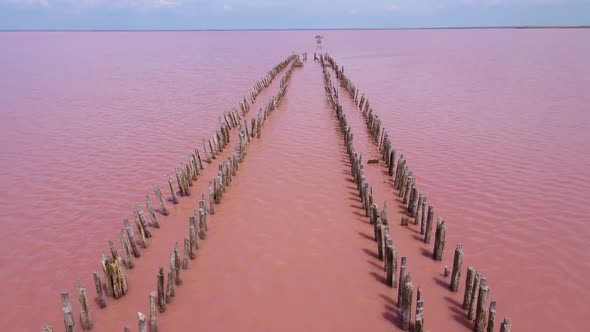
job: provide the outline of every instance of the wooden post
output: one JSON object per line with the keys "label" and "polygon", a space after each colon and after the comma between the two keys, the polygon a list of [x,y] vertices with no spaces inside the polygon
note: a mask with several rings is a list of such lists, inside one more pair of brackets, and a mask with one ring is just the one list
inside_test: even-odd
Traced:
{"label": "wooden post", "polygon": [[393,259],[394,253],[393,242],[391,239],[387,239],[387,244],[385,254],[385,260],[386,280],[387,284],[391,287],[393,286],[394,273],[393,268],[394,264]]}
{"label": "wooden post", "polygon": [[419,196],[418,201],[414,209],[415,217],[414,224],[417,225],[419,224],[419,220],[421,219],[422,206],[424,197],[422,193],[420,193]]}
{"label": "wooden post", "polygon": [[130,226],[129,221],[126,219],[123,220],[125,230],[127,234],[128,240],[129,238],[129,243],[131,246],[132,251],[134,256],[136,257],[140,257],[142,255],[141,254],[137,245],[136,239],[135,239],[133,231]]}
{"label": "wooden post", "polygon": [[441,261],[442,259],[443,252],[445,243],[446,231],[446,226],[443,219],[439,217],[437,221],[437,226],[435,236],[435,242],[433,252],[433,259],[437,261]]}
{"label": "wooden post", "polygon": [[175,285],[175,259],[173,251],[170,256],[170,268],[168,273],[168,277],[166,295],[166,301],[168,304],[171,300],[171,298],[175,296],[174,283]]}
{"label": "wooden post", "polygon": [[448,266],[445,265],[444,268],[444,272],[443,274],[445,278],[449,276],[450,274],[450,270],[449,272]]}
{"label": "wooden post", "polygon": [[467,317],[470,321],[474,319],[475,311],[477,304],[477,297],[479,290],[481,279],[481,274],[478,270],[475,275],[474,283],[473,286],[470,299],[468,312]]}
{"label": "wooden post", "polygon": [[215,214],[214,203],[214,183],[213,181],[209,181],[209,203],[210,203],[209,212],[212,216],[213,215]]}
{"label": "wooden post", "polygon": [[42,332],[53,332],[53,328],[50,326],[45,324],[45,325],[42,326],[41,331]]}
{"label": "wooden post", "polygon": [[157,220],[157,218],[150,199],[149,195],[146,195],[146,206],[148,210],[153,227],[158,228],[160,228],[160,226]]}
{"label": "wooden post", "polygon": [[426,227],[424,235],[424,243],[428,244],[430,243],[432,228],[433,219],[434,215],[434,210],[433,206],[429,206],[428,211],[428,215],[426,223]]}
{"label": "wooden post", "polygon": [[150,232],[142,209],[139,203],[136,206],[135,213],[140,223],[142,229],[147,239],[152,237],[151,232]]}
{"label": "wooden post", "polygon": [[[192,222],[189,227],[189,232],[190,250],[189,255],[190,259],[196,259],[196,251],[198,248],[198,241],[196,233],[196,220],[193,225]],[[191,216],[192,219],[196,218],[193,216]]]}
{"label": "wooden post", "polygon": [[458,244],[455,251],[453,266],[452,275],[450,285],[450,289],[453,293],[458,291],[461,272],[461,267],[463,259],[463,254],[462,245]]}
{"label": "wooden post", "polygon": [[163,196],[160,190],[160,189],[155,186],[154,187],[154,192],[156,196],[160,206],[160,213],[162,213],[164,215],[168,215],[169,213],[169,212],[164,201]]}
{"label": "wooden post", "polygon": [[99,276],[97,272],[93,272],[93,276],[95,284],[95,287],[97,295],[97,301],[99,305],[100,309],[106,307],[106,301],[103,294],[102,284]]}
{"label": "wooden post", "polygon": [[494,332],[494,327],[496,312],[496,301],[491,301],[489,311],[487,327],[487,332]]}
{"label": "wooden post", "polygon": [[147,242],[145,234],[142,226],[136,214],[135,219],[135,223],[138,231],[139,241],[142,248],[147,248]]}
{"label": "wooden post", "polygon": [[400,310],[401,324],[401,330],[409,330],[410,326],[411,316],[411,312],[413,292],[413,287],[410,274],[408,273],[405,277],[404,285],[402,288],[403,292],[402,297],[402,301]]}
{"label": "wooden post", "polygon": [[184,270],[188,269],[189,260],[190,250],[190,241],[189,236],[185,236],[184,241],[184,245],[183,260],[182,267]]}
{"label": "wooden post", "polygon": [[199,215],[198,234],[200,239],[203,240],[206,238],[206,233],[208,229],[207,222],[206,212],[205,209],[201,208],[199,210]]}
{"label": "wooden post", "polygon": [[421,208],[420,233],[423,235],[425,232],[425,228],[427,216],[427,207],[426,209],[427,202],[427,198],[428,197],[424,196],[422,201]]}
{"label": "wooden post", "polygon": [[174,204],[178,204],[178,201],[174,187],[173,180],[172,176],[168,176],[168,181],[171,194],[172,199]]}
{"label": "wooden post", "polygon": [[158,300],[159,312],[162,313],[166,311],[166,302],[167,304],[164,283],[164,268],[160,266],[159,271],[157,277],[157,292]]}
{"label": "wooden post", "polygon": [[464,310],[468,310],[470,302],[472,289],[473,289],[474,277],[475,277],[474,268],[470,265],[467,270],[466,280],[465,285],[465,290],[463,302],[462,307]]}
{"label": "wooden post", "polygon": [[120,234],[120,239],[121,245],[123,252],[123,257],[124,257],[127,268],[132,269],[134,266],[133,260],[131,254],[130,246],[128,236],[127,238],[127,233],[125,229],[121,229]]}
{"label": "wooden post", "polygon": [[124,332],[131,332],[129,328],[128,327],[124,327]]}
{"label": "wooden post", "polygon": [[398,297],[397,306],[399,307],[401,306],[404,283],[406,275],[406,271],[407,267],[406,264],[407,259],[404,255],[401,258],[400,270],[399,279]]}
{"label": "wooden post", "polygon": [[415,327],[415,332],[424,332],[424,317],[423,306],[424,302],[422,299],[418,299],[417,302],[416,308]]}
{"label": "wooden post", "polygon": [[178,242],[175,243],[175,248],[173,253],[174,257],[175,283],[176,285],[180,285],[182,284],[181,273],[181,261]]}
{"label": "wooden post", "polygon": [[384,201],[383,205],[383,209],[381,211],[380,216],[381,220],[384,225],[388,225],[387,218],[387,201]]}
{"label": "wooden post", "polygon": [[500,332],[510,332],[511,330],[511,319],[509,318],[504,318],[504,319],[500,327]]}
{"label": "wooden post", "polygon": [[150,332],[157,332],[158,330],[157,318],[156,309],[156,303],[157,295],[155,291],[151,291],[150,294]]}
{"label": "wooden post", "polygon": [[143,313],[139,312],[138,313],[138,318],[139,328],[139,332],[147,332],[147,322],[146,317]]}
{"label": "wooden post", "polygon": [[80,280],[77,281],[78,293],[78,298],[80,305],[80,313],[82,326],[83,330],[91,330],[93,326],[92,320],[89,312],[88,305],[86,290],[83,286]]}
{"label": "wooden post", "polygon": [[475,323],[474,332],[484,332],[486,325],[487,301],[489,290],[488,285],[481,285],[479,291]]}
{"label": "wooden post", "polygon": [[74,327],[75,325],[72,313],[72,309],[71,304],[69,298],[69,294],[66,292],[62,292],[61,294],[62,304],[63,302],[64,321],[65,331],[68,332],[74,332]]}

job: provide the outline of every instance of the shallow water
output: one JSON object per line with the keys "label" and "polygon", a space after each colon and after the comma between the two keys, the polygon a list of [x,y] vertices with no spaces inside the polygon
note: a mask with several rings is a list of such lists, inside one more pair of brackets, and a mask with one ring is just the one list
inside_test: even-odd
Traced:
{"label": "shallow water", "polygon": [[[588,30],[324,31],[326,48],[371,101],[400,152],[405,155],[429,201],[447,222],[447,244],[442,265],[420,256],[420,243],[402,230],[393,232],[426,296],[426,323],[429,330],[467,329],[453,302],[463,294],[446,293],[440,272],[445,264],[451,266],[454,246],[462,242],[465,252],[464,266],[475,265],[488,279],[491,300],[498,301],[498,320],[510,315],[515,330],[578,331],[582,326],[585,304],[590,298],[588,243],[590,236],[587,201],[590,196],[590,114],[586,112],[590,99],[586,92],[590,82]],[[215,129],[218,114],[236,105],[251,85],[293,50],[313,52],[315,31],[288,32],[216,32],[0,33],[0,163],[1,291],[3,296],[1,324],[15,330],[37,330],[43,322],[61,326],[60,292],[67,289],[73,297],[75,281],[80,277],[94,297],[90,273],[99,269],[99,258],[109,239],[117,240],[122,218],[130,218],[134,204],[152,192],[152,183],[164,190],[165,176]],[[310,58],[305,68],[294,72],[285,103],[270,117],[261,141],[250,147],[249,154],[215,218],[211,234],[185,278],[184,288],[160,319],[163,329],[188,330],[197,309],[207,329],[292,330],[326,330],[391,329],[395,321],[391,290],[379,283],[378,261],[371,256],[373,245],[363,234],[370,235],[350,191],[343,146],[322,91],[321,70]],[[149,290],[153,289],[158,265],[165,265],[174,241],[180,241],[196,196],[176,206],[144,255],[129,274],[130,294],[103,310],[92,307],[97,331],[136,326],[136,311],[147,312]],[[357,148],[375,154],[351,102],[340,96],[354,128]],[[368,171],[379,201],[391,200],[390,209],[398,209],[377,168]],[[276,89],[276,82],[259,97],[255,112]],[[195,192],[204,192],[205,180],[201,179]]]}

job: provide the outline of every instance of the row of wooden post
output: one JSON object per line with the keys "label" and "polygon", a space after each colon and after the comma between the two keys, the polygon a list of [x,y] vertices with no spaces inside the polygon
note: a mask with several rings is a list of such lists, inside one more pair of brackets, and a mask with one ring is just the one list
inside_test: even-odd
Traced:
{"label": "row of wooden post", "polygon": [[[394,186],[398,191],[403,203],[407,205],[407,214],[414,219],[415,226],[419,224],[424,243],[430,243],[434,216],[434,209],[432,205],[427,205],[426,195],[418,190],[414,175],[409,169],[404,154],[400,155],[396,168],[395,160],[397,152],[379,117],[373,111],[367,98],[362,94],[359,100],[359,90],[344,73],[344,68],[339,66],[327,53],[321,60],[323,66],[324,60],[330,64],[342,86],[349,94],[361,111],[366,123],[369,133],[373,138],[378,146],[388,170],[388,174],[394,178]],[[364,181],[362,170],[361,156],[356,157],[356,153],[351,156],[352,172],[360,191],[360,195],[366,214],[370,215],[370,223],[374,224],[379,256],[381,258],[385,257],[385,268],[387,272],[387,282],[391,285],[396,285],[395,274],[397,254],[393,246],[389,249],[387,221],[377,217],[378,211],[377,205],[373,203],[372,192]],[[489,289],[488,285],[479,285],[470,279],[471,266],[468,270],[464,308],[468,310],[468,319],[475,319],[474,328],[475,332],[493,331],[495,318],[496,302],[492,301],[489,308],[488,318],[486,323],[487,300]],[[432,258],[441,262],[445,245],[446,227],[444,220],[438,216],[437,220]],[[463,254],[462,244],[458,244],[455,253],[451,281],[449,287],[452,292],[458,291]],[[327,88],[329,101],[337,111],[339,118],[347,119],[337,103],[338,93],[334,88]],[[410,308],[403,308],[404,301],[403,294],[408,294],[400,288],[398,302],[402,304],[402,330],[410,327],[405,314]],[[416,319],[420,310],[420,324],[416,323],[416,330],[423,330],[423,301],[419,298]],[[501,331],[510,331],[510,318],[505,318],[501,326]],[[408,217],[402,217],[402,224],[407,226],[410,221]],[[405,280],[400,272],[400,282],[405,286]],[[329,83],[329,74],[324,70],[324,75]],[[351,138],[350,128],[347,128],[347,132]],[[465,308],[465,301],[469,302],[468,308]],[[445,267],[445,277],[449,268]],[[394,268],[393,272],[387,269]]]}
{"label": "row of wooden post", "polygon": [[[128,283],[125,270],[134,268],[133,258],[141,257],[138,242],[142,248],[146,248],[148,244],[147,239],[152,237],[146,217],[141,206],[137,204],[134,211],[135,224],[138,232],[136,236],[127,219],[123,221],[124,227],[120,232],[121,248],[123,252],[123,257],[119,256],[113,241],[109,241],[110,255],[102,254],[101,262],[105,280],[106,296],[117,299],[126,294],[128,289]],[[245,97],[239,102],[240,113],[235,109],[224,112],[220,120],[220,129],[208,139],[209,152],[207,150],[207,144],[203,143],[206,161],[210,163],[229,143],[231,129],[241,125],[241,119],[251,109]],[[191,187],[204,168],[199,150],[195,149],[194,153],[190,153],[188,162],[175,170],[176,182],[181,196],[189,196]],[[290,63],[299,58],[295,55],[291,55],[270,70],[260,81],[256,82],[248,93],[252,102],[264,88],[268,87],[275,77]],[[89,310],[86,289],[78,280],[78,297],[80,305],[82,329],[87,330],[92,329],[93,325]],[[220,173],[225,177],[218,183],[227,186],[237,170],[237,155],[235,154],[220,165]],[[62,292],[62,299],[65,331],[74,331],[75,322],[68,292]],[[180,266],[188,268],[188,259],[184,257],[180,260],[178,242],[171,256],[171,268],[174,263],[174,271],[173,276],[169,271],[169,279],[173,278],[175,284],[180,282]],[[105,308],[107,304],[101,279],[97,272],[93,272],[98,304],[100,308]],[[192,232],[189,227],[189,235],[185,239],[185,256],[194,257],[197,243],[196,236],[191,236]],[[146,197],[146,206],[152,226],[159,229],[160,225],[148,194]],[[160,188],[154,187],[154,192],[160,208],[159,212],[163,215],[170,215]],[[168,176],[171,197],[174,204],[178,203],[173,177]],[[206,222],[200,222],[200,228],[194,233],[203,239],[206,233]],[[199,202],[199,213],[206,218],[205,198],[204,194]],[[281,92],[272,99],[277,106],[276,97],[282,98],[286,90],[286,81],[284,78],[281,82]],[[150,315],[152,331],[157,331],[155,312]],[[173,286],[169,281],[167,290],[168,294],[174,294]],[[52,327],[44,324],[41,331],[52,331]],[[139,313],[140,331],[142,327],[143,314]],[[191,253],[186,253],[187,243]],[[287,72],[290,77],[293,66]],[[297,67],[302,64],[297,60]]]}

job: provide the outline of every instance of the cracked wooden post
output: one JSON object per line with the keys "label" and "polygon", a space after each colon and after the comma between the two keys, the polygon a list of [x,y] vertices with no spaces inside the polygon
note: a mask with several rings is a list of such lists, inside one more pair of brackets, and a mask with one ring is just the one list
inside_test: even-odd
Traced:
{"label": "cracked wooden post", "polygon": [[395,168],[395,162],[396,150],[392,150],[390,154],[389,160],[389,165],[388,172],[389,176],[393,176],[394,166]]}
{"label": "cracked wooden post", "polygon": [[167,216],[168,214],[169,216],[169,212],[167,208],[161,192],[160,189],[155,186],[154,185],[154,190],[155,196],[156,196],[160,206],[160,213]]}
{"label": "cracked wooden post", "polygon": [[80,306],[80,316],[83,330],[91,330],[93,326],[92,320],[90,314],[88,307],[88,303],[86,291],[86,288],[84,288],[80,280],[77,281],[78,294],[78,298]]}
{"label": "cracked wooden post", "polygon": [[[189,256],[191,260],[192,260],[196,259],[196,251],[198,248],[198,242],[196,232],[196,221],[195,221],[193,226],[192,220],[191,223],[189,227],[189,235],[190,249]],[[191,216],[192,219],[196,218],[193,216]]]}
{"label": "cracked wooden post", "polygon": [[99,276],[97,272],[93,272],[93,276],[95,284],[95,287],[97,295],[97,301],[99,305],[100,308],[105,308],[106,306],[106,301],[104,297],[102,286],[102,283]]}
{"label": "cracked wooden post", "polygon": [[126,265],[128,269],[133,269],[134,267],[133,259],[131,255],[131,251],[128,236],[127,238],[127,233],[125,229],[121,229],[120,234],[120,239],[121,245],[123,252],[124,260]]}
{"label": "cracked wooden post", "polygon": [[470,320],[474,320],[475,311],[477,303],[477,297],[479,290],[481,279],[481,274],[478,270],[475,275],[475,277],[473,287],[471,293],[468,312],[466,317]]}
{"label": "cracked wooden post", "polygon": [[130,226],[128,219],[124,219],[123,221],[125,230],[134,256],[136,257],[140,257],[141,255],[135,238],[134,233]]}
{"label": "cracked wooden post", "polygon": [[214,186],[213,181],[209,181],[209,204],[210,202],[209,213],[212,215],[216,214],[215,213],[214,204]]}
{"label": "cracked wooden post", "polygon": [[450,290],[454,292],[458,291],[461,272],[461,268],[463,259],[463,254],[462,245],[458,244],[456,248],[454,257],[452,275],[450,285]]}
{"label": "cracked wooden post", "polygon": [[473,289],[473,286],[475,274],[474,268],[470,265],[467,270],[464,295],[462,307],[464,310],[468,310],[470,302],[472,289]]}
{"label": "cracked wooden post", "polygon": [[434,210],[433,206],[429,206],[428,209],[428,213],[425,230],[424,235],[424,242],[425,244],[429,244],[431,239],[432,227],[433,220],[434,214]]}
{"label": "cracked wooden post", "polygon": [[174,187],[173,180],[172,176],[168,176],[169,189],[170,189],[172,199],[174,204],[178,204],[178,201]]}
{"label": "cracked wooden post", "polygon": [[159,271],[157,277],[157,292],[158,300],[159,312],[162,313],[166,311],[166,302],[167,304],[165,290],[164,286],[165,282],[164,277],[164,268],[160,266]]}
{"label": "cracked wooden post", "polygon": [[201,240],[207,239],[206,238],[206,233],[208,229],[207,222],[207,217],[205,209],[201,208],[198,210],[199,216],[198,221],[199,219],[198,228],[198,235]]}
{"label": "cracked wooden post", "polygon": [[146,219],[140,204],[136,204],[135,214],[140,223],[140,225],[146,237],[147,238],[151,238],[152,236],[151,232],[149,230]]}
{"label": "cracked wooden post", "polygon": [[415,327],[415,332],[424,332],[424,313],[423,308],[424,304],[424,300],[418,298],[416,306]]}
{"label": "cracked wooden post", "polygon": [[72,312],[72,309],[69,297],[69,295],[66,291],[61,293],[62,305],[63,303],[64,321],[65,331],[68,332],[74,332],[74,328],[75,324]]}
{"label": "cracked wooden post", "polygon": [[174,288],[175,282],[175,258],[174,253],[173,251],[170,255],[170,265],[168,275],[167,287],[166,292],[166,302],[169,303],[174,296],[175,298],[175,292]]}
{"label": "cracked wooden post", "polygon": [[399,278],[398,296],[397,305],[399,307],[401,306],[402,298],[404,283],[406,275],[407,263],[407,258],[404,256],[402,256],[401,259],[400,269]]}
{"label": "cracked wooden post", "polygon": [[486,326],[486,322],[487,302],[489,291],[489,287],[483,283],[480,287],[479,291],[476,315],[474,328],[474,332],[484,332]]}
{"label": "cracked wooden post", "polygon": [[411,316],[412,303],[413,291],[413,287],[410,274],[408,273],[405,277],[404,285],[402,288],[403,293],[402,294],[402,300],[400,310],[400,315],[401,323],[400,325],[402,330],[409,330],[410,326]]}
{"label": "cracked wooden post", "polygon": [[501,324],[500,328],[500,332],[510,332],[511,330],[511,319],[507,317],[506,317]]}
{"label": "cracked wooden post", "polygon": [[146,317],[143,313],[139,312],[138,313],[138,318],[139,332],[147,332],[147,322]]}
{"label": "cracked wooden post", "polygon": [[153,227],[158,228],[160,228],[160,226],[157,220],[157,218],[150,199],[149,195],[146,195],[146,205]]}
{"label": "cracked wooden post", "polygon": [[496,312],[496,301],[491,301],[489,310],[487,328],[487,332],[494,332],[494,328]]}
{"label": "cracked wooden post", "polygon": [[145,233],[137,215],[135,217],[135,223],[138,231],[139,241],[142,248],[147,248],[147,241]]}
{"label": "cracked wooden post", "polygon": [[422,213],[422,206],[424,197],[423,193],[420,193],[419,196],[417,203],[414,209],[415,211],[415,217],[414,224],[417,225],[418,225],[421,218]]}
{"label": "cracked wooden post", "polygon": [[157,332],[158,330],[157,316],[156,309],[156,305],[157,295],[155,291],[151,291],[149,299],[150,299],[150,332]]}
{"label": "cracked wooden post", "polygon": [[384,225],[388,225],[387,218],[387,201],[384,201],[383,205],[383,209],[381,211],[380,216],[381,220]]}
{"label": "cracked wooden post", "polygon": [[177,243],[176,241],[175,246],[173,253],[174,257],[175,283],[176,285],[180,285],[182,284],[181,273],[181,262],[180,253],[178,242]]}
{"label": "cracked wooden post", "polygon": [[443,219],[439,217],[437,221],[437,226],[435,234],[435,242],[433,250],[433,259],[437,261],[442,261],[442,257],[444,249],[446,233],[446,226]]}
{"label": "cracked wooden post", "polygon": [[393,246],[393,242],[390,238],[387,241],[385,265],[386,273],[386,280],[387,284],[391,287],[393,287],[393,282],[395,278],[394,264],[394,255],[396,256],[395,250]]}
{"label": "cracked wooden post", "polygon": [[427,216],[427,198],[428,197],[424,196],[422,202],[421,209],[420,228],[420,234],[422,234],[422,236],[425,232],[425,228]]}
{"label": "cracked wooden post", "polygon": [[184,270],[188,269],[189,260],[190,250],[190,241],[189,236],[185,236],[184,241],[184,245],[183,258],[182,267]]}

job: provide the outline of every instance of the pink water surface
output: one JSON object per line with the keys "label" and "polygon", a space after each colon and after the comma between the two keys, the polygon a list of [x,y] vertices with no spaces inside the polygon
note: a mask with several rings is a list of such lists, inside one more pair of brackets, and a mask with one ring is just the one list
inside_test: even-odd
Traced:
{"label": "pink water surface", "polygon": [[[451,265],[453,245],[463,243],[466,264],[477,266],[488,278],[491,299],[498,301],[499,315],[512,317],[515,331],[578,331],[584,328],[586,305],[590,299],[590,227],[588,223],[590,190],[590,65],[590,30],[543,30],[324,31],[326,48],[371,101],[400,152],[405,155],[429,201],[448,224],[445,264]],[[218,115],[236,105],[252,84],[293,50],[313,52],[315,31],[278,31],[274,32],[56,32],[0,33],[0,234],[1,326],[9,330],[33,331],[48,321],[60,330],[60,291],[73,291],[76,279],[81,278],[94,295],[89,277],[109,239],[116,239],[122,219],[130,217],[134,204],[152,192],[152,183],[164,188],[166,175],[216,127]],[[187,330],[197,308],[207,329],[294,330],[358,330],[362,325],[377,331],[393,328],[390,317],[380,311],[389,296],[374,296],[388,291],[371,276],[364,251],[371,246],[361,235],[370,230],[353,223],[359,218],[348,200],[345,160],[329,108],[324,103],[320,67],[311,62],[294,74],[285,104],[271,119],[261,141],[252,150],[217,217],[221,220],[201,254],[198,277],[187,273],[187,294],[160,319],[171,330]],[[179,240],[170,225],[155,236],[153,249],[130,275],[140,291],[96,314],[97,330],[116,330],[132,323],[138,310],[147,311],[147,291],[154,286],[157,266],[165,264],[171,243]],[[442,310],[440,289],[425,285],[425,294],[437,293],[426,302],[426,320],[430,331],[458,330],[462,321]],[[354,108],[341,95],[362,152],[371,153],[371,145],[362,140],[362,123],[353,117]],[[184,229],[192,203],[182,203],[166,221]],[[258,99],[264,100],[276,91],[276,84]],[[389,200],[385,186],[377,192]],[[419,266],[429,273],[438,266]],[[428,274],[416,271],[418,281]],[[449,312],[456,296],[448,298]]]}

